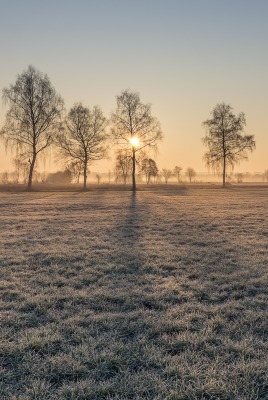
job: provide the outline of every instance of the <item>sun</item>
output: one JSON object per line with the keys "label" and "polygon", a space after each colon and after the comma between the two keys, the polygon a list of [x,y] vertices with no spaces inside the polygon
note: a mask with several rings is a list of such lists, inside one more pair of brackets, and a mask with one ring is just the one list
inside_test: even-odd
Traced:
{"label": "sun", "polygon": [[130,140],[131,145],[134,147],[138,147],[140,143],[140,140],[136,137],[131,137]]}

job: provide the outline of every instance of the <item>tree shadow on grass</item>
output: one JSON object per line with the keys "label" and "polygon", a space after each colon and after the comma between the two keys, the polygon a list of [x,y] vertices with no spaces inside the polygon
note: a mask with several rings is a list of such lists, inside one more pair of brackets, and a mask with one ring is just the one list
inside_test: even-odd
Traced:
{"label": "tree shadow on grass", "polygon": [[117,242],[116,246],[118,258],[125,261],[130,273],[139,273],[143,265],[144,261],[140,244],[141,235],[143,234],[144,225],[145,223],[144,218],[146,214],[146,205],[141,203],[142,200],[137,192],[132,192],[130,195],[128,204],[126,207],[126,213],[119,219],[116,230],[118,233],[117,237],[115,238]]}

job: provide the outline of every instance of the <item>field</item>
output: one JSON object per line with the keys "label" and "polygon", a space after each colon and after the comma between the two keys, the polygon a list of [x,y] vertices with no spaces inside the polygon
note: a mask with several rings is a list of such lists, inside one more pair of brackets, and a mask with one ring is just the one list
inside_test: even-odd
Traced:
{"label": "field", "polygon": [[223,190],[218,187],[163,186],[159,188],[138,191],[134,196],[130,190],[91,190],[85,193],[75,191],[5,192],[0,192],[0,299],[1,337],[0,398],[4,400],[62,400],[125,400],[130,399],[141,400],[247,400],[268,399],[268,324],[267,320],[268,286],[268,187],[229,187]]}

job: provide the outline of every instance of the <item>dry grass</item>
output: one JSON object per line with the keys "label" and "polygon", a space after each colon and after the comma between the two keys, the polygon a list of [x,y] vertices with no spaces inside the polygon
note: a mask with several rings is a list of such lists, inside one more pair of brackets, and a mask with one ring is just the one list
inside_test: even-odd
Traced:
{"label": "dry grass", "polygon": [[170,187],[165,190],[139,191],[134,197],[130,191],[95,191],[84,193],[71,192],[1,193],[0,204],[1,219],[0,242],[1,343],[0,398],[4,400],[52,399],[85,400],[139,400],[206,400],[245,400],[268,399],[268,326],[267,322],[268,190],[260,188],[232,188],[224,190],[213,188]]}

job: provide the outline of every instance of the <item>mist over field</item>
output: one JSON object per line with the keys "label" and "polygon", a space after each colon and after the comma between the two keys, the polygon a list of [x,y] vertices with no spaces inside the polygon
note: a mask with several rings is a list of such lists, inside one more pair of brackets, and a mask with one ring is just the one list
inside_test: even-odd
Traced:
{"label": "mist over field", "polygon": [[266,187],[229,186],[224,191],[218,187],[181,185],[147,186],[135,192],[94,189],[83,193],[77,191],[1,192],[0,201],[1,219],[0,242],[1,344],[0,397],[4,400],[40,399],[141,400],[202,400],[251,400],[268,398],[267,315],[268,193]]}

